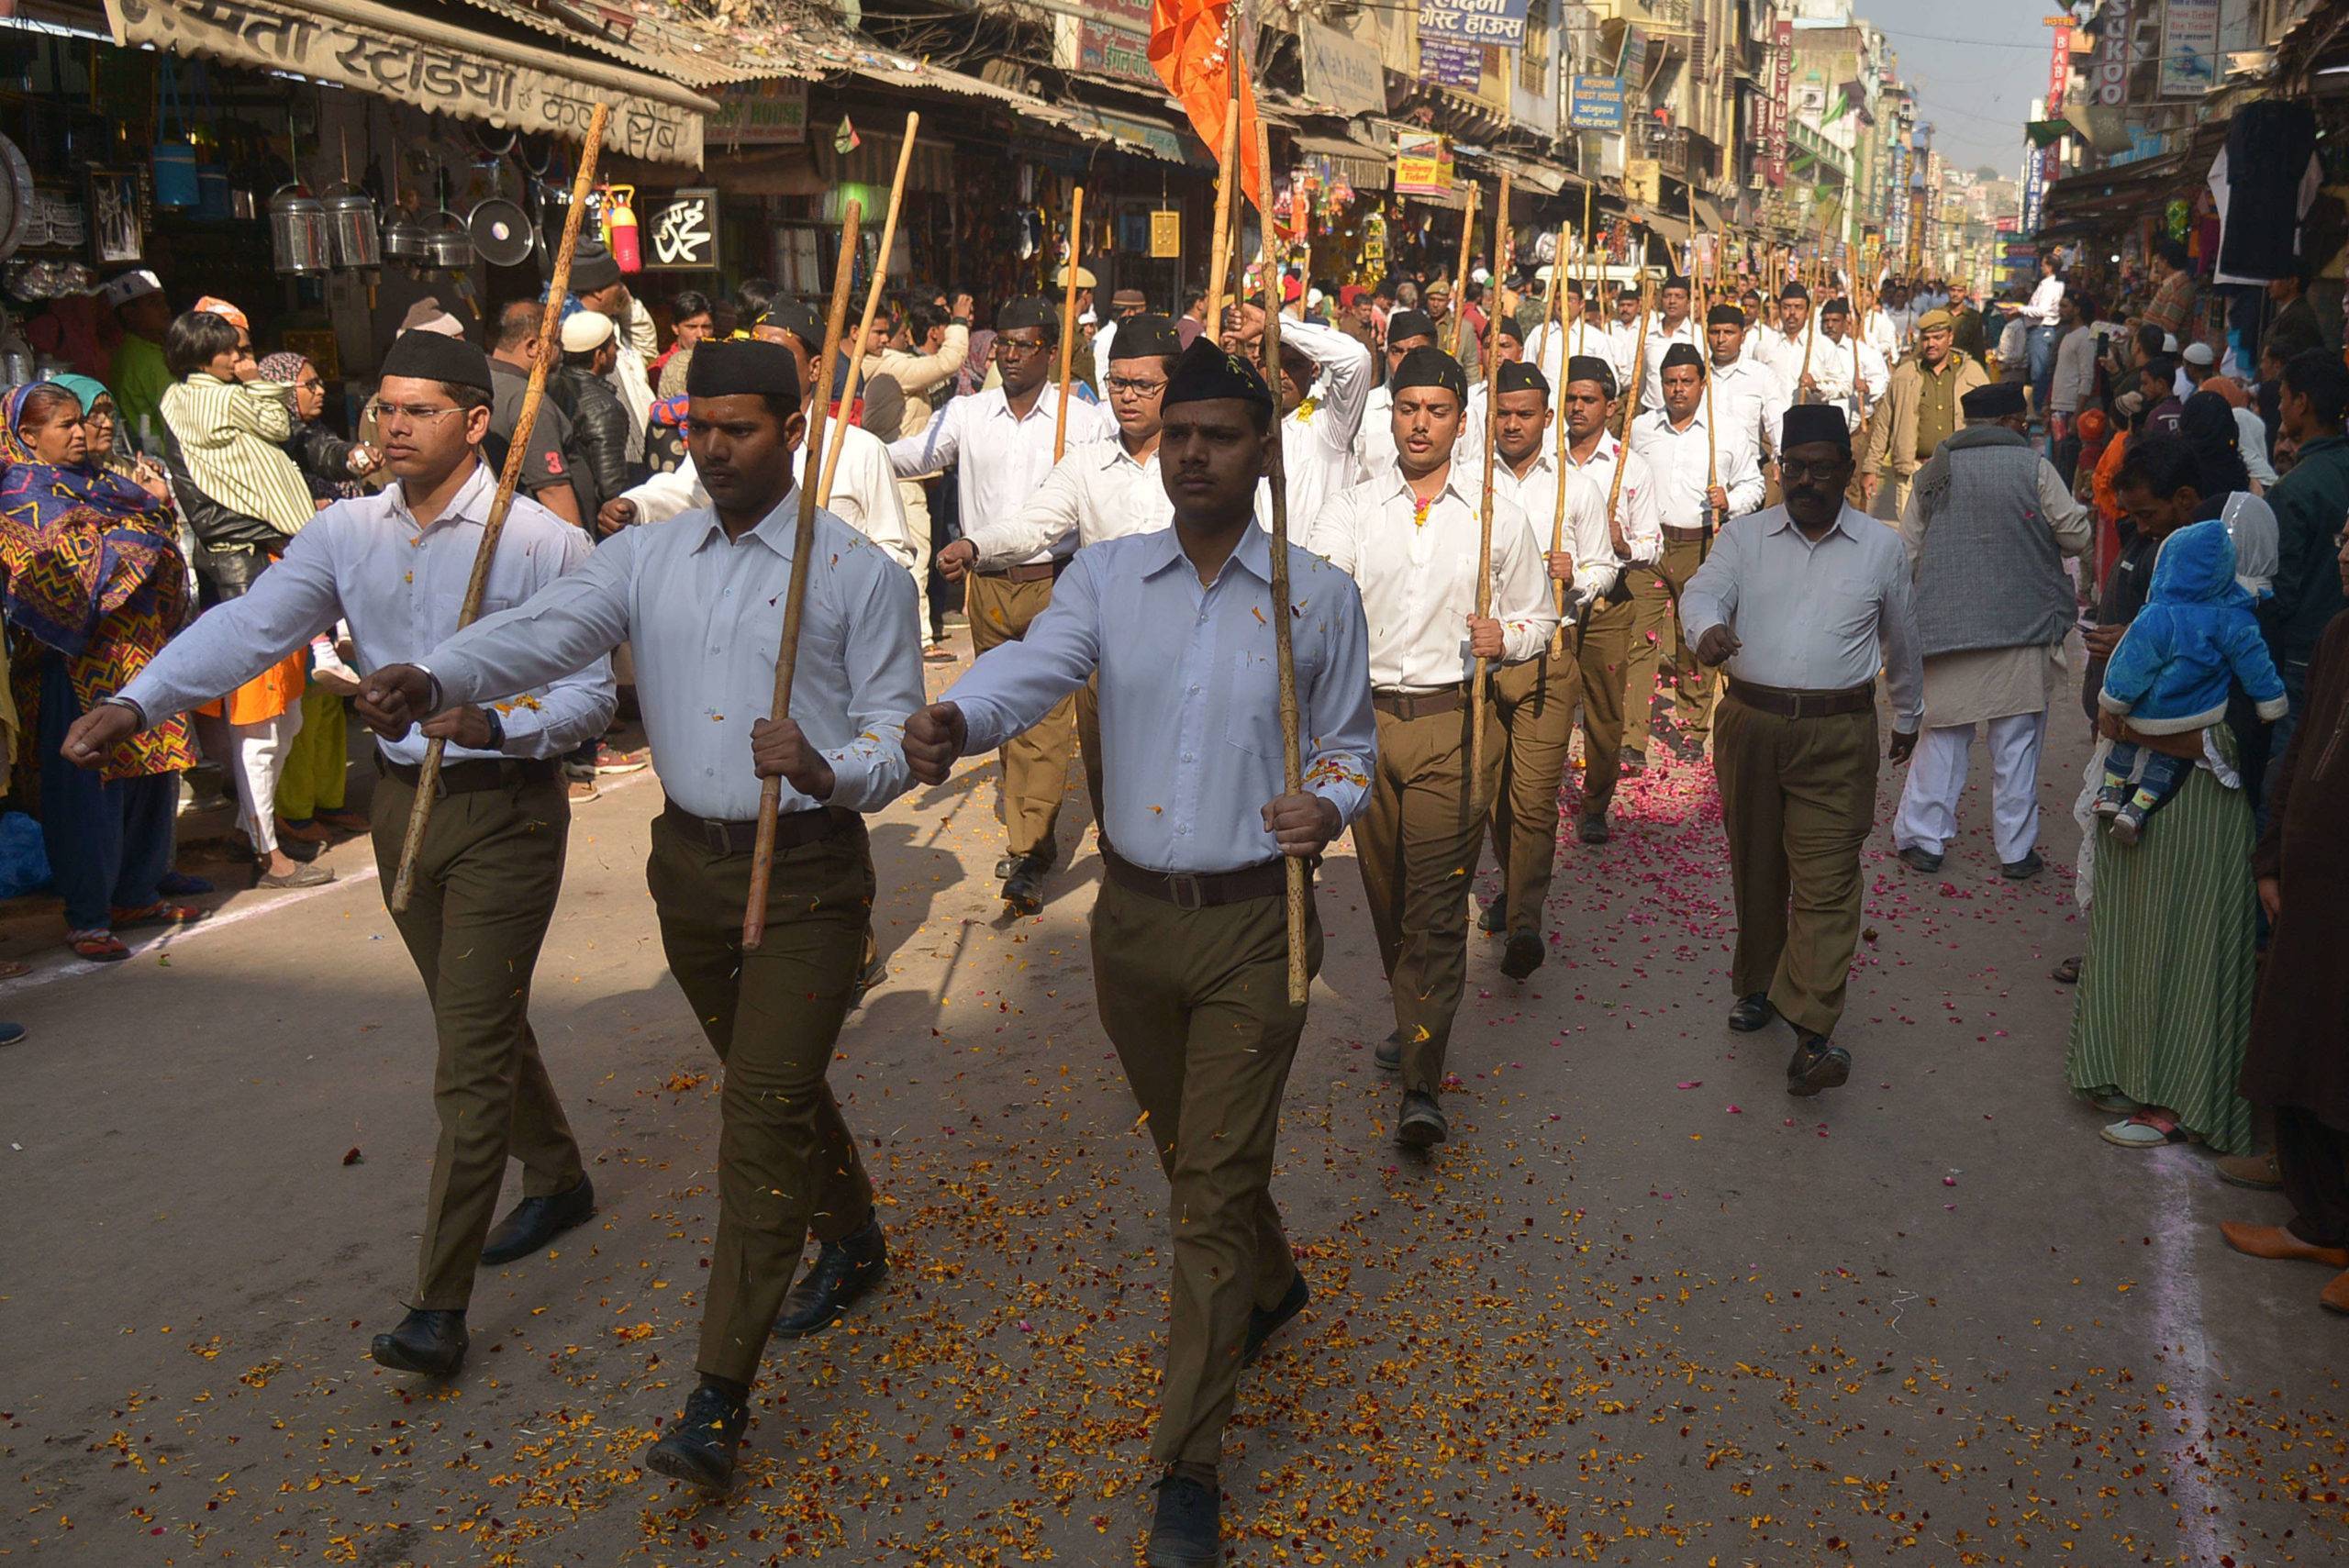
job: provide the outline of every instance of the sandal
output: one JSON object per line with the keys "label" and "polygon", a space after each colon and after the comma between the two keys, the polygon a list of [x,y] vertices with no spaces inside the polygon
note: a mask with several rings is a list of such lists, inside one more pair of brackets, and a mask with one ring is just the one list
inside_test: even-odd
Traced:
{"label": "sandal", "polygon": [[10,960],[0,960],[0,981],[20,978],[31,973],[31,966],[21,962]]}
{"label": "sandal", "polygon": [[2073,956],[2063,960],[2051,972],[2051,978],[2059,984],[2076,984],[2079,981],[2083,960],[2083,956]]}
{"label": "sandal", "polygon": [[2123,1120],[2100,1129],[2100,1138],[2118,1146],[2133,1149],[2148,1149],[2188,1141],[2190,1135],[2167,1116],[2148,1110],[2142,1110]]}
{"label": "sandal", "polygon": [[163,900],[141,908],[114,907],[110,912],[114,929],[135,929],[146,927],[174,927],[196,923],[206,917],[208,911]]}
{"label": "sandal", "polygon": [[77,956],[93,962],[113,962],[125,961],[130,956],[129,949],[106,929],[69,932],[66,939],[67,944]]}

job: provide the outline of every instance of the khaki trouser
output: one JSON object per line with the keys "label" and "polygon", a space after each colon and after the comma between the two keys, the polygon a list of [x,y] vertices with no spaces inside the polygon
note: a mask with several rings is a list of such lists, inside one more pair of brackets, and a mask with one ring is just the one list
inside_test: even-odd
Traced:
{"label": "khaki trouser", "polygon": [[1914,482],[1914,474],[1895,474],[1888,472],[1882,474],[1875,501],[1868,509],[1869,515],[1880,520],[1897,525],[1907,505]]}
{"label": "khaki trouser", "polygon": [[[1001,815],[1006,826],[1008,850],[1015,855],[1042,854],[1057,859],[1055,827],[1065,788],[1068,764],[1075,741],[1074,698],[1060,702],[1041,721],[1003,743]],[[1014,583],[1000,575],[974,573],[965,579],[967,613],[976,654],[1020,637],[1051,603],[1052,582],[1048,579]]]}
{"label": "khaki trouser", "polygon": [[1097,832],[1104,819],[1104,782],[1098,692],[1099,678],[1097,672],[1074,695],[1076,736]]}
{"label": "khaki trouser", "polygon": [[[1405,720],[1382,711],[1375,715],[1378,758],[1370,803],[1354,828],[1357,856],[1402,1041],[1405,1089],[1435,1095],[1442,1086],[1448,1039],[1464,986],[1468,889],[1485,833],[1487,811],[1470,812],[1463,773],[1470,715],[1464,705],[1454,711]],[[1504,728],[1496,720],[1487,723],[1478,797],[1488,804],[1494,796],[1505,746]]]}
{"label": "khaki trouser", "polygon": [[1542,931],[1542,910],[1554,873],[1561,793],[1577,705],[1581,707],[1586,743],[1581,817],[1604,818],[1620,775],[1624,658],[1629,645],[1632,610],[1630,602],[1594,607],[1576,642],[1570,630],[1566,654],[1502,667],[1494,679],[1497,719],[1507,732],[1507,748],[1491,815],[1495,860],[1503,872],[1509,931]]}
{"label": "khaki trouser", "polygon": [[1800,1029],[1831,1035],[1842,1011],[1847,976],[1859,933],[1864,900],[1859,854],[1872,827],[1878,769],[1875,711],[1792,720],[1749,707],[1731,695],[1722,700],[1712,750],[1731,861],[1738,933],[1731,977],[1738,997],[1765,993],[1779,1013]]}
{"label": "khaki trouser", "polygon": [[1675,675],[1675,720],[1690,741],[1701,742],[1709,731],[1719,683],[1718,675],[1697,662],[1682,635],[1676,612],[1678,596],[1702,563],[1708,546],[1699,540],[1666,539],[1659,570],[1634,569],[1630,575],[1634,616],[1625,676],[1625,747],[1645,752],[1650,740],[1652,706],[1657,667],[1667,633],[1673,648]]}
{"label": "khaki trouser", "polygon": [[851,816],[828,838],[775,852],[763,940],[747,954],[740,943],[752,855],[716,851],[665,813],[653,821],[648,878],[668,963],[724,1068],[719,1151],[720,1213],[706,1289],[697,1369],[704,1373],[751,1383],[807,1237],[837,1241],[863,1225],[872,1213],[872,1188],[825,1076],[854,990],[875,884],[864,823]]}
{"label": "khaki trouser", "polygon": [[[1105,881],[1092,916],[1097,1007],[1145,1118],[1141,1129],[1151,1139],[1169,1182],[1174,1249],[1171,1318],[1161,1414],[1151,1449],[1155,1461],[1215,1465],[1230,1415],[1250,1313],[1278,1305],[1297,1272],[1270,1189],[1281,1101],[1307,1011],[1287,1003],[1285,898],[1275,895],[1191,911]],[[1308,973],[1319,968],[1323,938],[1308,897]]]}
{"label": "khaki trouser", "polygon": [[[459,1311],[466,1308],[509,1155],[523,1164],[523,1195],[539,1198],[567,1191],[584,1177],[580,1155],[527,1018],[530,979],[561,887],[571,812],[561,779],[522,783],[511,787],[451,794],[437,801],[419,851],[408,908],[392,917],[431,999],[438,1046],[432,1096],[440,1127],[419,1252],[417,1307]],[[372,800],[372,834],[378,865],[397,866],[416,791],[387,773],[377,779]]]}

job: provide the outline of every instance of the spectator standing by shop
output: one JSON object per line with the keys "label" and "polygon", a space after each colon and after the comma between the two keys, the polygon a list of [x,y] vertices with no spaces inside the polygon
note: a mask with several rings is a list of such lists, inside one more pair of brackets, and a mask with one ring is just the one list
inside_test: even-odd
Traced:
{"label": "spectator standing by shop", "polygon": [[622,353],[610,317],[584,309],[565,319],[561,328],[562,363],[558,371],[564,402],[569,405],[571,447],[566,456],[584,518],[596,517],[604,504],[625,493],[636,478],[629,457],[629,418],[610,379]]}
{"label": "spectator standing by shop", "polygon": [[2079,455],[2079,440],[2075,428],[2077,416],[2089,403],[2094,392],[2098,338],[2088,325],[2095,319],[2096,301],[2081,291],[2072,290],[2058,303],[2060,331],[2051,384],[2047,436],[2057,469],[2067,487],[2073,481]]}
{"label": "spectator standing by shop", "polygon": [[[888,347],[866,361],[874,373],[893,378],[903,394],[900,416],[895,428],[877,428],[868,412],[866,428],[884,443],[919,434],[930,423],[938,404],[952,395],[955,378],[969,361],[974,299],[968,293],[957,293],[947,310],[928,303],[916,304],[904,313]],[[932,559],[943,544],[929,503],[929,486],[940,475],[900,476],[896,482],[910,536],[922,551],[914,573],[919,595],[926,659],[936,662],[952,657],[943,648],[942,630],[932,615]]]}
{"label": "spectator standing by shop", "polygon": [[[627,421],[626,462],[640,463],[654,393],[646,365],[658,350],[658,331],[650,313],[629,292],[615,258],[599,243],[582,243],[575,253],[568,284],[573,296],[583,309],[604,317],[613,325],[615,350],[609,370],[603,373],[612,386]],[[606,499],[618,491],[607,490]]]}
{"label": "spectator standing by shop", "polygon": [[162,394],[174,381],[164,354],[163,339],[173,317],[162,285],[153,272],[141,267],[117,276],[101,288],[101,297],[113,307],[122,336],[108,366],[107,382],[116,396],[117,413],[138,450],[159,453],[163,437],[161,411]]}
{"label": "spectator standing by shop", "polygon": [[[580,528],[596,515],[592,508],[582,510],[588,497],[581,493],[582,477],[574,473],[568,453],[571,439],[571,419],[559,398],[549,395],[541,398],[518,484],[520,491],[564,521]],[[490,364],[495,388],[490,432],[499,449],[494,453],[484,444],[487,460],[501,465],[515,431],[538,350],[542,307],[536,300],[515,300],[499,311]]]}

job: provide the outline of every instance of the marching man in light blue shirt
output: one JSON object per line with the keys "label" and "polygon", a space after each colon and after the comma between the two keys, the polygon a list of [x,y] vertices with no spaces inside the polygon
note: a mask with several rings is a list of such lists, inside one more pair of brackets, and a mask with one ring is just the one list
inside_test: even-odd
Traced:
{"label": "marching man in light blue shirt", "polygon": [[[1201,339],[1177,361],[1163,394],[1159,460],[1174,526],[1082,549],[1024,638],[988,651],[941,700],[906,719],[904,750],[917,779],[942,783],[956,758],[985,751],[1041,720],[1097,671],[1105,769],[1104,878],[1092,922],[1098,1008],[1171,1184],[1175,1272],[1163,1400],[1151,1456],[1164,1465],[1147,1562],[1166,1568],[1220,1562],[1217,1467],[1240,1370],[1308,1299],[1269,1190],[1282,1093],[1307,1014],[1287,1003],[1284,856],[1313,862],[1364,806],[1375,748],[1364,614],[1353,579],[1326,562],[1291,546],[1291,606],[1270,604],[1271,543],[1252,517],[1255,489],[1276,433],[1274,399],[1253,367]],[[1273,614],[1291,615],[1303,760],[1301,793],[1285,794]],[[1322,934],[1309,914],[1308,964],[1319,968]]]}
{"label": "marching man in light blue shirt", "polygon": [[[792,458],[806,431],[794,357],[779,344],[727,341],[698,346],[689,373],[689,447],[712,506],[608,538],[580,572],[449,639],[418,662],[376,670],[361,692],[360,711],[382,734],[403,734],[414,716],[527,688],[629,641],[665,810],[654,822],[648,875],[668,962],[726,1069],[721,1111],[719,1217],[706,1288],[696,1387],[645,1462],[657,1473],[715,1490],[727,1485],[748,1416],[747,1396],[771,1330],[789,1337],[818,1331],[883,1279],[887,1263],[870,1184],[825,1074],[856,988],[875,884],[864,821],[909,785],[899,722],[923,697],[914,584],[903,567],[830,513],[819,511],[789,717],[768,721],[799,506]],[[784,780],[764,940],[751,951],[740,943],[763,782]],[[794,1272],[810,1230],[820,1244],[816,1261],[794,1287]]]}

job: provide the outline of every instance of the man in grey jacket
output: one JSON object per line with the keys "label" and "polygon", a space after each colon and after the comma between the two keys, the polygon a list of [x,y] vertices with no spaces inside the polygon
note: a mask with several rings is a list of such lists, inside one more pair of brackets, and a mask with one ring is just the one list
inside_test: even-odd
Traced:
{"label": "man in grey jacket", "polygon": [[1937,873],[1951,838],[1976,727],[1987,722],[1994,774],[1992,815],[1995,847],[2004,876],[2021,881],[2039,873],[2037,774],[2051,695],[2065,680],[2064,648],[2077,601],[2063,559],[2081,555],[2093,540],[2093,517],[2074,498],[2059,473],[2030,443],[2022,386],[2003,382],[1969,390],[1961,402],[1965,423],[1919,472],[1898,524],[1914,573],[1914,603],[1924,674],[1924,729],[1904,787],[1893,835],[1898,857],[1914,871]]}

